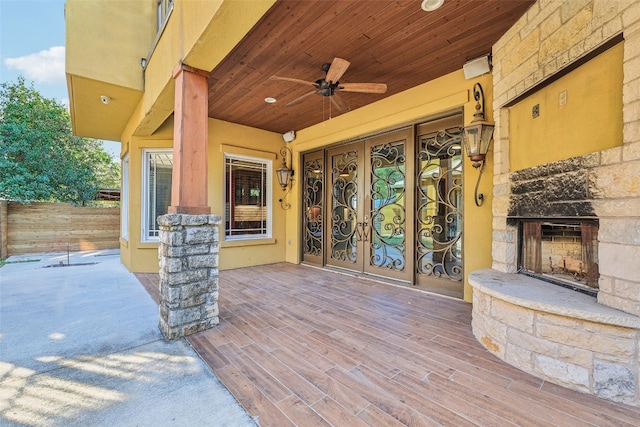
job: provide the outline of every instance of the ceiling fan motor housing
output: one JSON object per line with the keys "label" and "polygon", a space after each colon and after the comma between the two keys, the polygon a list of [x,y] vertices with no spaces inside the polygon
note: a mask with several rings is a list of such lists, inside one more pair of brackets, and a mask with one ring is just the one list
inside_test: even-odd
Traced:
{"label": "ceiling fan motor housing", "polygon": [[333,83],[330,82],[323,78],[324,79],[319,79],[315,82],[317,86],[318,92],[320,94],[324,96],[332,96],[334,93],[339,84],[339,82]]}

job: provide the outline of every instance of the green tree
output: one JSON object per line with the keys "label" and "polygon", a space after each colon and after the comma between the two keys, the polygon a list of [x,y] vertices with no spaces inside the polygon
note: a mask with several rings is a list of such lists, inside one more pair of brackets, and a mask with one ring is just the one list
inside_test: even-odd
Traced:
{"label": "green tree", "polygon": [[98,188],[102,187],[119,188],[119,167],[102,148],[98,140],[72,136],[70,117],[67,108],[54,100],[45,98],[31,86],[26,86],[24,79],[20,77],[16,83],[0,83],[0,198],[27,203],[31,201],[59,201],[80,204],[93,199]]}

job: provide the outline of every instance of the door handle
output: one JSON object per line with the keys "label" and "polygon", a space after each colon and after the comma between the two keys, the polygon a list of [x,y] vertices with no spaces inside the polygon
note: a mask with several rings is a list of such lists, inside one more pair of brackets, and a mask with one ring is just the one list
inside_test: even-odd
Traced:
{"label": "door handle", "polygon": [[357,222],[355,226],[356,240],[357,241],[362,241],[363,239],[363,223],[361,222]]}
{"label": "door handle", "polygon": [[356,239],[358,241],[368,241],[369,237],[370,231],[368,223],[368,216],[365,216],[363,222],[357,222],[355,227]]}
{"label": "door handle", "polygon": [[364,241],[368,241],[369,239],[370,230],[368,222],[368,216],[365,215],[363,224],[362,222],[361,224],[362,230],[362,238]]}

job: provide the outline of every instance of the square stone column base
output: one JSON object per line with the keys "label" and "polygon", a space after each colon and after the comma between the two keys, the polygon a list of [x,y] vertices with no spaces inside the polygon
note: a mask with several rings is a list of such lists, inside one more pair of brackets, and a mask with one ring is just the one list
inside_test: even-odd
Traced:
{"label": "square stone column base", "polygon": [[167,339],[174,340],[213,327],[219,323],[218,292],[219,227],[221,220],[219,215],[203,215],[169,214],[158,217],[160,229],[159,262],[160,266],[159,301],[159,328]]}

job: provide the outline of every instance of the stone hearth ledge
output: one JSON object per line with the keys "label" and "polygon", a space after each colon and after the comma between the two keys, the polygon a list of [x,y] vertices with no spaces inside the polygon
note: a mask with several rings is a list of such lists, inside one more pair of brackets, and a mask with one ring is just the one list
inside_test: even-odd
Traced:
{"label": "stone hearth ledge", "polygon": [[498,299],[519,306],[536,311],[544,312],[581,320],[586,320],[598,323],[637,329],[640,329],[640,317],[598,303],[596,298],[582,293],[521,274],[513,274],[500,272],[492,269],[483,269],[469,273],[469,283],[474,289]]}
{"label": "stone hearth ledge", "polygon": [[472,329],[474,335],[490,352],[511,365],[547,381],[609,400],[640,406],[640,382],[638,341],[640,337],[640,317],[598,303],[596,298],[524,275],[502,273],[492,269],[473,271],[468,277],[473,290]]}

